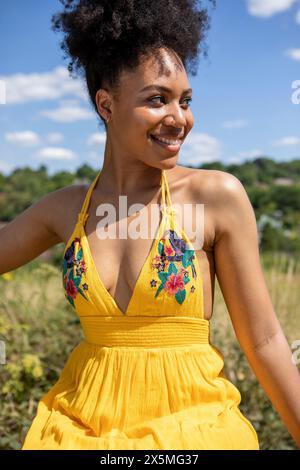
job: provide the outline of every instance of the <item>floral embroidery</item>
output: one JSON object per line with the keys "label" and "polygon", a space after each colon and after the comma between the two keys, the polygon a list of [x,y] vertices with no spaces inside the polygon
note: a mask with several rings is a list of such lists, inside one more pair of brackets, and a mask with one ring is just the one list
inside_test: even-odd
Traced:
{"label": "floral embroidery", "polygon": [[[190,267],[192,273],[192,277],[196,279],[197,275],[193,259],[195,259],[195,254],[194,249],[189,248],[184,240],[178,236],[174,230],[167,230],[164,235],[159,241],[158,246],[159,255],[155,256],[152,261],[152,269],[156,269],[159,278],[161,282],[155,294],[155,299],[164,288],[168,295],[174,296],[179,305],[183,303],[186,297],[186,290],[185,286],[190,280],[188,267]],[[150,283],[152,287],[156,287],[157,280],[156,282],[153,278]],[[195,292],[195,287],[193,284],[189,292]]]}
{"label": "floral embroidery", "polygon": [[82,276],[85,276],[86,270],[86,265],[83,259],[83,252],[82,247],[80,243],[80,239],[76,237],[70,246],[66,251],[65,255],[63,259],[63,283],[65,290],[65,295],[68,300],[75,309],[74,300],[79,293],[87,300],[88,300],[86,296],[83,291],[88,289],[88,285],[85,281],[82,285],[83,290],[80,288],[80,285],[82,280]]}

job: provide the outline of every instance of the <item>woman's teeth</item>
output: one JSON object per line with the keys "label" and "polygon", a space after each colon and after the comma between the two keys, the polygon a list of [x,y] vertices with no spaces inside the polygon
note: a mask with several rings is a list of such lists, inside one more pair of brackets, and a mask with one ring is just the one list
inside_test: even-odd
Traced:
{"label": "woman's teeth", "polygon": [[181,141],[180,140],[176,140],[166,139],[161,137],[155,136],[152,135],[152,137],[156,140],[161,141],[159,142],[165,143],[169,145],[177,145],[181,144]]}

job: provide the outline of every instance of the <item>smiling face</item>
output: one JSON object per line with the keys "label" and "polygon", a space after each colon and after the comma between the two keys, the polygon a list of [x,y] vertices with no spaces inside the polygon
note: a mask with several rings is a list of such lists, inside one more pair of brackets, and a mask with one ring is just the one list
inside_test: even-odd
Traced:
{"label": "smiling face", "polygon": [[190,131],[194,122],[192,112],[189,106],[192,96],[191,87],[184,67],[177,55],[165,49],[160,49],[163,65],[163,74],[160,69],[160,65],[153,55],[145,56],[137,68],[133,71],[122,71],[120,78],[120,87],[117,97],[102,89],[97,92],[96,99],[99,113],[104,117],[109,119],[107,134],[107,140],[109,147],[109,154],[121,158],[124,164],[138,160],[149,166],[159,168],[174,167],[176,163],[182,142]]}

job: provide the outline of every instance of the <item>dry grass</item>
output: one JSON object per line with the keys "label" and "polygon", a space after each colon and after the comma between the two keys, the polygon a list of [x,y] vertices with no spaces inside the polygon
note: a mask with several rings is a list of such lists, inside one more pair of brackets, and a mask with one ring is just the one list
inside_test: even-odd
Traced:
{"label": "dry grass", "polygon": [[[250,420],[258,432],[261,448],[266,449],[296,449],[295,444],[274,408],[258,382],[244,354],[241,349],[235,334],[226,305],[223,299],[219,284],[216,282],[214,309],[211,325],[211,342],[223,353],[225,364],[225,372],[227,376],[237,387],[240,391],[242,396],[241,409]],[[300,318],[299,314],[300,296],[300,264],[299,259],[291,258],[282,253],[261,256],[262,263],[265,279],[274,309],[291,348],[294,341],[300,339]]]}

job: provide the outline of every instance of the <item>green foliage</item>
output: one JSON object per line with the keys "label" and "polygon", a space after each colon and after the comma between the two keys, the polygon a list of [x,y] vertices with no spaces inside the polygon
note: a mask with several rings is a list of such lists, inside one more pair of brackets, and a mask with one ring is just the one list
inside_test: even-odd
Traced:
{"label": "green foliage", "polygon": [[69,185],[82,182],[90,181],[95,177],[97,172],[91,168],[85,165],[77,169],[75,174],[65,171],[58,172],[51,176],[47,174],[46,166],[41,165],[37,171],[27,167],[16,169],[9,175],[5,177],[4,175],[0,174],[0,221],[9,222],[31,205],[48,193]]}
{"label": "green foliage", "polygon": [[83,165],[77,169],[76,174],[77,178],[82,179],[92,180],[95,178],[96,174],[95,170],[92,169],[89,165],[85,164]]}
{"label": "green foliage", "polygon": [[[289,178],[294,182],[299,184],[300,176],[300,160],[294,160],[290,162],[276,162],[269,158],[262,157],[249,161],[247,161],[241,164],[234,164],[228,165],[224,170],[235,175],[245,186],[251,186],[259,183],[272,184],[275,179],[280,178]],[[213,165],[210,169],[214,169]]]}

